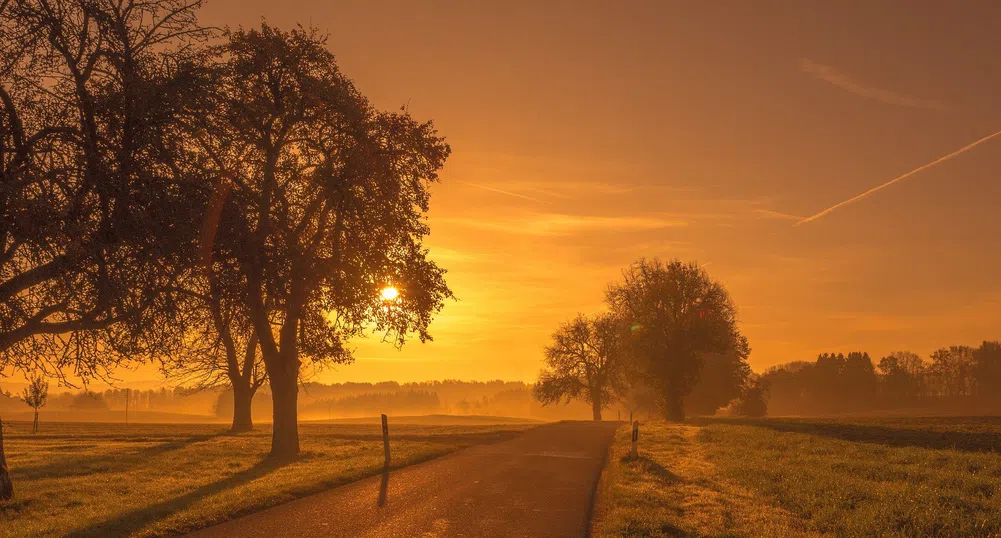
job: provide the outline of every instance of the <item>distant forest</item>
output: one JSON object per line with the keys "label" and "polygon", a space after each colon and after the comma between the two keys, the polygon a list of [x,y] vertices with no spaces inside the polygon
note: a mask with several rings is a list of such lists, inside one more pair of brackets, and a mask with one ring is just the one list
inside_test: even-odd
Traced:
{"label": "distant forest", "polygon": [[[369,417],[385,413],[392,415],[414,415],[437,414],[504,416],[553,420],[590,418],[590,408],[585,404],[577,402],[566,405],[544,407],[532,396],[532,385],[522,382],[490,381],[486,382],[447,380],[415,383],[382,382],[378,383],[343,383],[327,384],[311,382],[301,385],[299,393],[299,413],[304,420]],[[51,395],[41,413],[58,416],[58,420],[123,420],[126,401],[135,420],[184,421],[185,417],[226,421],[233,416],[233,393],[231,389],[215,389],[195,390],[184,387],[141,390],[114,388],[99,392],[64,392]],[[254,420],[270,420],[272,402],[270,393],[265,386],[253,402]],[[22,401],[0,395],[0,412],[28,413],[28,408]]]}
{"label": "distant forest", "polygon": [[[823,353],[814,361],[797,361],[768,369],[754,381],[765,393],[768,416],[904,415],[1001,415],[1001,342],[991,341],[977,347],[953,346],[937,350],[926,359],[913,352],[899,351],[874,361],[867,352]],[[590,418],[591,408],[586,402],[544,406],[533,397],[533,385],[524,382],[449,380],[413,383],[305,383],[300,387],[299,413],[306,420],[369,417],[384,413],[395,415],[454,414],[520,417],[550,420]],[[144,390],[114,388],[99,392],[64,392],[50,395],[42,414],[56,420],[123,420],[126,401],[135,420],[170,421],[200,420],[227,421],[233,412],[233,390],[176,387]],[[702,368],[699,381],[685,403],[695,415],[711,415],[716,411],[713,397],[727,381],[727,368],[721,359],[708,357]],[[255,420],[268,421],[271,413],[271,395],[266,386],[252,403]],[[20,400],[0,395],[0,413],[28,414],[29,408]],[[612,411],[625,413],[632,402],[612,403]],[[654,413],[642,405],[630,406],[643,413]]]}
{"label": "distant forest", "polygon": [[927,361],[915,353],[904,351],[892,353],[875,361],[865,352],[820,354],[815,362],[799,361],[771,368],[760,377],[760,383],[767,389],[768,415],[939,414],[1001,414],[1001,341],[985,341],[980,347],[952,346],[934,351]]}

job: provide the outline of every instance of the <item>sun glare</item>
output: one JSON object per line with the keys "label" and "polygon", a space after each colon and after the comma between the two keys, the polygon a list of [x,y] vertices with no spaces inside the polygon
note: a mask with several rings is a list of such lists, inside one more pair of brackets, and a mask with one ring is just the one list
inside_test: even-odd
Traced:
{"label": "sun glare", "polygon": [[381,297],[383,300],[390,301],[396,300],[399,296],[399,290],[392,286],[387,286],[381,290]]}

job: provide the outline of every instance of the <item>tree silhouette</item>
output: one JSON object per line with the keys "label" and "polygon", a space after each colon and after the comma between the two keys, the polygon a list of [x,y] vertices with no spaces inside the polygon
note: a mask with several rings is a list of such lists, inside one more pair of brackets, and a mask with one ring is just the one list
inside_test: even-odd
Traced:
{"label": "tree silhouette", "polygon": [[731,407],[731,411],[733,415],[750,417],[763,417],[767,415],[768,383],[759,376],[755,376],[753,379],[749,378],[740,395],[733,403]]}
{"label": "tree silhouette", "polygon": [[[413,333],[428,340],[427,324],[451,294],[444,281],[444,271],[428,259],[422,240],[429,230],[422,217],[428,209],[429,190],[450,151],[431,123],[418,123],[406,113],[377,112],[342,74],[317,31],[299,28],[286,33],[265,24],[259,29],[234,31],[220,52],[214,110],[200,121],[192,158],[218,180],[206,227],[202,236],[204,257],[233,264],[242,278],[236,280],[261,351],[273,398],[272,455],[283,457],[298,454],[297,385],[304,359],[318,366],[351,360],[342,342],[370,327],[399,346]],[[379,291],[390,283],[401,291],[392,301],[381,300]]]}
{"label": "tree silhouette", "polygon": [[174,377],[194,390],[203,390],[227,386],[232,389],[233,401],[232,432],[249,431],[253,429],[252,407],[254,396],[267,380],[267,372],[260,353],[257,339],[243,296],[244,284],[232,258],[221,256],[194,267],[179,283],[185,315],[183,328],[175,334],[181,337],[163,363],[165,373]]}
{"label": "tree silhouette", "polygon": [[935,388],[940,396],[954,400],[966,396],[972,395],[974,391],[974,382],[972,374],[974,370],[973,348],[967,346],[952,346],[939,349],[931,354],[931,364],[929,369]]}
{"label": "tree silhouette", "polygon": [[641,259],[623,272],[623,281],[609,287],[606,297],[613,310],[631,324],[630,346],[641,370],[645,373],[661,399],[661,409],[669,420],[685,420],[684,400],[697,381],[706,354],[713,353],[738,356],[745,361],[749,353],[748,343],[737,328],[736,309],[726,289],[695,263],[669,262]]}
{"label": "tree silhouette", "polygon": [[702,367],[697,382],[685,399],[684,405],[686,410],[692,413],[706,415],[711,415],[746,392],[751,374],[751,370],[746,358],[738,353],[721,354],[717,353],[708,353],[703,355]]}
{"label": "tree silhouette", "polygon": [[33,429],[33,433],[37,433],[39,429],[39,409],[45,405],[48,395],[49,384],[41,375],[34,375],[30,380],[29,385],[23,390],[22,399],[34,412]]}
{"label": "tree silhouette", "polygon": [[771,368],[761,377],[769,386],[769,408],[780,413],[804,414],[863,413],[884,410],[906,410],[917,413],[975,414],[996,413],[998,401],[998,389],[1001,385],[1001,343],[986,341],[976,348],[960,345],[940,348],[931,354],[931,362],[927,362],[915,353],[907,351],[894,352],[880,359],[878,368],[873,368],[868,354],[863,352],[839,353],[821,353],[814,362],[800,361]]}
{"label": "tree silhouette", "polygon": [[991,400],[995,405],[1001,401],[1001,341],[985,341],[973,351],[973,375],[975,379],[978,394],[982,399]]}
{"label": "tree silhouette", "polygon": [[81,0],[15,0],[0,3],[0,220],[0,367],[62,376],[67,368],[83,378],[100,375],[123,359],[156,350],[154,340],[172,325],[153,315],[171,311],[171,294],[163,292],[186,262],[191,232],[177,216],[193,204],[186,189],[179,187],[191,179],[173,165],[185,147],[178,135],[184,117],[193,113],[200,90],[199,45],[209,34],[194,21],[199,0],[159,0],[108,2]]}
{"label": "tree silhouette", "polygon": [[535,397],[544,404],[555,404],[564,400],[581,399],[591,404],[594,421],[601,421],[601,410],[610,403],[614,394],[622,391],[625,355],[625,329],[621,320],[610,314],[602,314],[590,318],[580,315],[562,325],[552,336],[552,343],[545,348],[545,366],[534,389]]}
{"label": "tree silhouette", "polygon": [[896,351],[880,359],[878,367],[882,377],[882,384],[890,400],[898,404],[913,405],[918,402],[925,391],[925,376],[927,368],[923,360],[915,353],[907,351]]}

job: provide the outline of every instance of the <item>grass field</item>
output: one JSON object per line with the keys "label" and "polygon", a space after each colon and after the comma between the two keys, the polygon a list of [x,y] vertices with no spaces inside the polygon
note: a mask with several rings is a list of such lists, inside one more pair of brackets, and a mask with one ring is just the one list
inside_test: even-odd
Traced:
{"label": "grass field", "polygon": [[[0,504],[0,536],[155,536],[177,533],[214,523],[381,472],[383,460],[381,428],[378,424],[305,424],[300,426],[302,457],[289,464],[277,464],[265,458],[270,446],[270,431],[267,425],[250,434],[229,435],[221,425],[137,425],[72,423],[44,424],[39,435],[30,434],[30,424],[14,423],[5,435],[8,461],[15,487],[15,500]],[[482,419],[473,424],[449,425],[397,424],[391,419],[391,449],[394,468],[433,458],[464,447],[507,439],[531,424],[486,425]]]}
{"label": "grass field", "polygon": [[1001,419],[995,418],[959,418],[836,420],[781,419],[755,420],[705,420],[677,426],[656,421],[641,425],[639,459],[628,460],[630,437],[626,427],[619,430],[600,487],[594,536],[626,536],[822,536],[993,537],[1001,535]]}

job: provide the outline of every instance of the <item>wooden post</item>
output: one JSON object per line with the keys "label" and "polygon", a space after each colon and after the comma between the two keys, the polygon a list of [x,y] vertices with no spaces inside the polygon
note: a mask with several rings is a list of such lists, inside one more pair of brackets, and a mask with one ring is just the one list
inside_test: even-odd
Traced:
{"label": "wooden post", "polygon": [[389,468],[391,459],[390,454],[389,434],[388,429],[388,418],[386,414],[381,415],[383,437],[384,445],[384,467]]}
{"label": "wooden post", "polygon": [[632,433],[631,458],[635,460],[638,456],[638,452],[637,448],[639,431],[639,421],[633,422]]}

